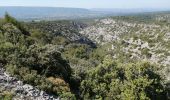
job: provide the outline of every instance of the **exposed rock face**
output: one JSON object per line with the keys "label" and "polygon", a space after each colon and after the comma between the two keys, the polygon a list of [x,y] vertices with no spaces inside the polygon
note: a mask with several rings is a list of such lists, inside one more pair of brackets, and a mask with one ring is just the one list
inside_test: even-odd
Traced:
{"label": "exposed rock face", "polygon": [[36,88],[28,84],[23,84],[23,82],[19,80],[14,77],[11,77],[8,73],[7,74],[3,68],[0,68],[0,93],[4,91],[9,91],[14,94],[13,100],[59,100],[59,98],[55,97],[52,95],[50,95],[43,91],[39,90]]}

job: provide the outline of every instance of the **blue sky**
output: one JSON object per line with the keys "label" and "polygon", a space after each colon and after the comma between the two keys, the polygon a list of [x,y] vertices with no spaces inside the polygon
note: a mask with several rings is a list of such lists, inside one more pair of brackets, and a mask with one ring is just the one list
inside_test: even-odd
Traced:
{"label": "blue sky", "polygon": [[39,6],[56,7],[68,7],[85,8],[170,8],[170,0],[0,0],[0,6]]}

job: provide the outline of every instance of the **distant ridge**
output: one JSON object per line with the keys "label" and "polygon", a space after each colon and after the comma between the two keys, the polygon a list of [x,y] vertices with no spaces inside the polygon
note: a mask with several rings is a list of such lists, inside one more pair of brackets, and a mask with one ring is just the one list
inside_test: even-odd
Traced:
{"label": "distant ridge", "polygon": [[7,12],[11,15],[20,20],[30,20],[28,21],[35,20],[58,20],[73,19],[77,19],[92,18],[96,18],[110,16],[117,16],[133,14],[148,12],[166,11],[170,11],[169,9],[106,9],[96,8],[92,9],[76,8],[57,7],[31,7],[13,6],[4,6],[0,7],[0,17],[3,17],[5,13],[6,12]]}
{"label": "distant ridge", "polygon": [[89,9],[77,8],[72,8],[56,7],[0,7],[0,16],[2,17],[5,13],[6,12],[7,12],[18,19],[68,19],[81,18],[92,17],[99,16],[99,13],[93,11],[87,10]]}

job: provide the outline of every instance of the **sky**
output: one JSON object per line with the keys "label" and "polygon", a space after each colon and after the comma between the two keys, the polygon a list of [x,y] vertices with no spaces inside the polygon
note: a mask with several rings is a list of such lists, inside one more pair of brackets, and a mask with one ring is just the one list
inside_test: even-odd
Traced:
{"label": "sky", "polygon": [[131,8],[154,8],[159,9],[168,8],[169,10],[170,6],[170,0],[0,0],[0,6],[35,6],[52,7],[65,7],[82,8],[120,8],[124,9]]}

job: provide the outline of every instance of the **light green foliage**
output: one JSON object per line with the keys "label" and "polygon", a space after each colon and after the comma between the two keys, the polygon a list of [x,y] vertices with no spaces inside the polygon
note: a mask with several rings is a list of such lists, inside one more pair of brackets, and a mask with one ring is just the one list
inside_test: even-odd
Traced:
{"label": "light green foliage", "polygon": [[66,92],[64,93],[60,96],[61,98],[61,100],[69,100],[67,99],[72,100],[77,100],[74,94],[71,94],[70,92]]}
{"label": "light green foliage", "polygon": [[0,18],[0,30],[2,26],[5,22],[5,20]]}
{"label": "light green foliage", "polygon": [[8,91],[3,91],[0,86],[0,100],[12,100],[14,94],[12,92]]}
{"label": "light green foliage", "polygon": [[23,34],[28,35],[29,35],[29,32],[27,31],[26,30],[23,26],[24,25],[19,22],[14,18],[7,13],[5,15],[5,20],[7,23],[11,23],[17,27]]}
{"label": "light green foliage", "polygon": [[87,73],[86,79],[82,81],[81,86],[82,92],[82,96],[87,96],[87,98],[96,99],[100,99],[98,98],[105,99],[110,99],[129,100],[134,100],[138,99],[139,100],[153,99],[155,98],[159,99],[164,96],[164,91],[165,93],[162,83],[161,85],[162,80],[160,76],[157,73],[157,68],[147,62],[146,62],[123,64],[115,62],[110,58],[105,58],[105,60],[98,67],[91,70]]}
{"label": "light green foliage", "polygon": [[52,43],[58,45],[65,45],[69,44],[70,41],[67,39],[61,36],[57,36],[52,39]]}
{"label": "light green foliage", "polygon": [[71,44],[66,47],[65,52],[64,52],[66,57],[71,58],[73,57],[82,59],[82,58],[84,59],[88,59],[90,50],[88,46],[88,45],[75,44]]}
{"label": "light green foliage", "polygon": [[97,60],[101,62],[105,56],[109,53],[108,50],[109,46],[110,47],[112,46],[109,44],[101,46],[100,46],[97,48],[92,50],[94,51],[90,53],[90,57],[88,58],[95,60]]}
{"label": "light green foliage", "polygon": [[2,33],[3,35],[3,39],[4,37],[5,41],[14,43],[15,44],[20,43],[18,42],[22,43],[24,38],[24,36],[19,29],[16,29],[18,28],[10,24],[6,24],[2,26],[4,33]]}
{"label": "light green foliage", "polygon": [[36,29],[32,30],[31,31],[31,36],[34,40],[40,44],[43,44],[44,45],[48,43],[52,43],[51,42],[53,39],[53,35],[48,33],[42,32],[40,30]]}

